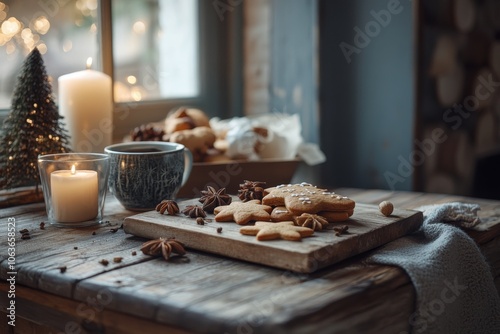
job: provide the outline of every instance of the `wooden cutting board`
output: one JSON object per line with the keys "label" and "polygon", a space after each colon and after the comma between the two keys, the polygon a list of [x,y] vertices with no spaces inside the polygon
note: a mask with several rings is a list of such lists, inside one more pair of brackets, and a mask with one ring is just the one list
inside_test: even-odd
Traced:
{"label": "wooden cutting board", "polygon": [[[423,218],[422,213],[418,211],[395,209],[392,215],[388,217],[383,216],[379,211],[378,206],[357,203],[353,215],[350,219],[342,223],[330,223],[327,229],[322,231],[317,231],[310,237],[304,238],[300,241],[273,240],[269,241],[257,241],[254,236],[243,235],[239,233],[240,225],[233,222],[215,222],[212,215],[208,215],[204,225],[198,225],[195,219],[180,214],[176,216],[163,215],[155,211],[150,211],[138,214],[125,218],[123,226],[125,232],[137,236],[152,239],[163,237],[173,237],[185,244],[186,247],[247,261],[302,273],[309,273],[372,249],[410,233],[416,230],[421,226]],[[340,225],[348,225],[349,229],[347,234],[336,236],[333,228]],[[187,205],[194,204],[201,204],[196,200],[189,200],[178,203],[181,210]],[[217,232],[218,227],[222,227],[222,232]]]}

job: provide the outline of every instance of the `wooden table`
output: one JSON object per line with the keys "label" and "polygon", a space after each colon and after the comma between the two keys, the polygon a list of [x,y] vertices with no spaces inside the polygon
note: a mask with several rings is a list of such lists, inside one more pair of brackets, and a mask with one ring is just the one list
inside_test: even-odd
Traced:
{"label": "wooden table", "polygon": [[[0,287],[2,312],[6,312],[9,300],[15,300],[15,328],[8,325],[4,313],[0,326],[0,333],[19,332],[52,333],[56,332],[77,333],[154,333],[158,332],[179,333],[194,332],[217,333],[318,333],[347,332],[398,333],[409,329],[409,319],[414,310],[415,292],[408,277],[400,268],[364,263],[366,253],[309,275],[290,272],[190,250],[186,256],[167,261],[143,255],[138,249],[145,240],[125,234],[120,227],[124,217],[135,214],[123,209],[114,198],[108,197],[105,209],[107,223],[100,226],[77,229],[64,229],[50,226],[40,229],[40,223],[46,220],[44,203],[30,204],[0,210],[2,225]],[[480,215],[486,221],[500,220],[500,202],[443,195],[373,190],[337,189],[338,193],[349,196],[358,202],[377,204],[383,200],[391,200],[397,207],[411,209],[427,204],[461,201],[479,203],[482,208]],[[477,242],[489,262],[496,285],[500,289],[500,223],[485,232],[467,231]],[[5,298],[12,287],[6,280],[11,276],[7,256],[7,224],[14,219],[16,224],[15,267],[15,298]],[[21,229],[29,229],[30,239],[20,239]],[[103,259],[109,260],[109,265],[100,264]],[[118,257],[122,258],[120,262],[113,262]]]}

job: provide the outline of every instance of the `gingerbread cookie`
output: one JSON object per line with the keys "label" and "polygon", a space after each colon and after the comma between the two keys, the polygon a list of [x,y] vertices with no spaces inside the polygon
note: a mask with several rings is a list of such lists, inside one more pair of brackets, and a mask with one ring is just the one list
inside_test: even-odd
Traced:
{"label": "gingerbread cookie", "polygon": [[278,206],[274,208],[273,209],[271,213],[271,220],[275,222],[286,221],[293,221],[295,217],[285,206]]}
{"label": "gingerbread cookie", "polygon": [[284,205],[293,214],[298,215],[305,213],[317,213],[321,211],[344,211],[353,210],[355,206],[355,202],[348,198],[323,189],[318,188],[307,183],[295,184],[281,185],[271,188],[266,189],[267,194],[262,200],[262,204],[276,206],[280,206]]}
{"label": "gingerbread cookie", "polygon": [[167,116],[165,120],[165,125],[164,127],[167,134],[171,134],[175,132],[184,130],[191,129],[198,127],[210,127],[209,119],[205,112],[199,109],[183,107],[171,111]]}
{"label": "gingerbread cookie", "polygon": [[211,128],[207,127],[196,127],[196,128],[177,131],[171,134],[168,141],[181,144],[188,148],[191,152],[193,156],[194,162],[198,162],[203,161],[204,157],[208,154],[209,149],[212,148],[216,138],[215,134]]}
{"label": "gingerbread cookie", "polygon": [[353,210],[349,210],[345,211],[323,211],[316,213],[319,215],[325,218],[327,221],[331,223],[336,222],[341,222],[347,220],[353,214]]}
{"label": "gingerbread cookie", "polygon": [[294,222],[290,221],[278,222],[277,223],[271,222],[257,221],[254,226],[245,226],[240,229],[240,233],[246,235],[256,235],[257,240],[261,241],[266,240],[281,239],[295,241],[300,241],[302,237],[311,236],[315,231],[311,229],[306,227],[299,226],[295,226]]}
{"label": "gingerbread cookie", "polygon": [[[315,214],[319,216],[327,221],[327,223],[342,222],[348,219],[353,214],[353,210],[346,211],[322,211]],[[271,213],[271,221],[277,222],[284,221],[295,221],[299,216],[295,215],[289,211],[285,206],[277,206],[279,207],[274,207]]]}
{"label": "gingerbread cookie", "polygon": [[243,225],[251,221],[257,220],[268,221],[270,220],[270,212],[272,211],[272,207],[265,205],[261,205],[259,200],[253,200],[246,202],[233,202],[229,205],[218,206],[214,210],[215,217],[215,221],[220,222],[224,222],[235,221],[238,225]]}

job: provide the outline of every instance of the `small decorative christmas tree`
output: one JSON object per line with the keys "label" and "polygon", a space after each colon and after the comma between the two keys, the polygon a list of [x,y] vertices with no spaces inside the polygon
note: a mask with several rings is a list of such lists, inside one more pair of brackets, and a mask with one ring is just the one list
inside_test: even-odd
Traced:
{"label": "small decorative christmas tree", "polygon": [[44,63],[39,51],[36,47],[30,53],[24,62],[16,83],[12,100],[11,110],[4,122],[0,135],[0,189],[10,189],[18,187],[37,185],[37,191],[40,181],[37,163],[37,159],[39,154],[61,153],[70,152],[69,136],[63,127],[62,118],[59,114],[52,93],[52,88],[47,76]]}

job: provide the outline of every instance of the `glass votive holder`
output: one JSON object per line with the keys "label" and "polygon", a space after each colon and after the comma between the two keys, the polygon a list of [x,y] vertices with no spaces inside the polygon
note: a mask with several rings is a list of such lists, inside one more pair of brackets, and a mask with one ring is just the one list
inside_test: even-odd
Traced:
{"label": "glass votive holder", "polygon": [[103,219],[103,211],[106,194],[109,169],[109,158],[108,154],[90,153],[62,153],[42,155],[38,156],[38,165],[49,223],[63,227],[81,227],[101,223]]}

